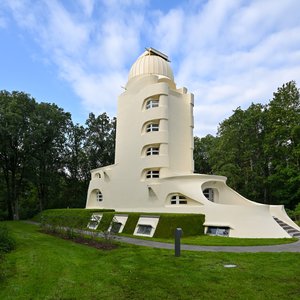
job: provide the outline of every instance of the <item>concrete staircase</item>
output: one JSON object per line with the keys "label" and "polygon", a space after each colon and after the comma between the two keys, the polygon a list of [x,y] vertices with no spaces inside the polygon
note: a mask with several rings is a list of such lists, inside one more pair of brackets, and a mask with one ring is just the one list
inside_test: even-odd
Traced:
{"label": "concrete staircase", "polygon": [[299,231],[296,229],[287,224],[281,220],[275,217],[273,217],[276,222],[290,235],[295,238],[299,238],[300,240],[300,231]]}

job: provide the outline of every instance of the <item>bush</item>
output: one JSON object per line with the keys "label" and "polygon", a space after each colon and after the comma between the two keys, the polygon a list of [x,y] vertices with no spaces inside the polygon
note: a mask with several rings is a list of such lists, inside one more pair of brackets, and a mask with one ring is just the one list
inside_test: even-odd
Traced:
{"label": "bush", "polygon": [[14,249],[15,249],[15,241],[9,232],[7,227],[3,224],[0,224],[0,254],[9,252]]}
{"label": "bush", "polygon": [[200,235],[204,234],[204,229],[203,225],[204,221],[204,215],[196,214],[187,214],[153,213],[123,213],[128,214],[128,218],[122,233],[133,234],[138,221],[141,215],[150,215],[160,216],[158,224],[155,232],[154,237],[161,238],[170,238],[174,237],[174,233],[176,228],[182,228],[184,236]]}
{"label": "bush", "polygon": [[51,225],[58,228],[61,227],[68,227],[82,229],[86,229],[87,225],[90,220],[92,214],[96,212],[101,212],[99,213],[107,212],[111,212],[114,210],[100,210],[78,209],[50,209],[42,212],[33,218],[33,221],[39,222],[43,225],[44,224]]}
{"label": "bush", "polygon": [[133,234],[138,221],[141,214],[139,213],[128,213],[128,218],[124,227],[123,232],[124,233],[129,234]]}
{"label": "bush", "polygon": [[181,228],[183,232],[183,236],[204,235],[204,229],[203,225],[204,221],[204,215],[196,214],[161,214],[154,236],[154,237],[165,238],[169,238],[174,237],[175,229],[177,228]]}
{"label": "bush", "polygon": [[[55,233],[65,233],[70,236],[74,236],[75,231],[71,229],[80,229],[87,230],[87,226],[93,213],[102,213],[103,216],[96,231],[100,231],[105,233],[108,229],[113,219],[115,212],[112,210],[99,210],[77,209],[53,209],[44,211],[34,218],[34,220],[40,222],[45,230]],[[121,214],[127,214],[128,218],[122,233],[129,234],[133,234],[137,224],[138,220],[141,215],[150,215],[160,216],[159,223],[158,223],[154,237],[165,238],[170,238],[174,237],[175,228],[182,228],[184,236],[191,236],[204,234],[204,230],[203,226],[204,220],[204,215],[196,214],[181,214],[159,213],[127,213],[125,212]],[[66,226],[69,228],[66,233]]]}

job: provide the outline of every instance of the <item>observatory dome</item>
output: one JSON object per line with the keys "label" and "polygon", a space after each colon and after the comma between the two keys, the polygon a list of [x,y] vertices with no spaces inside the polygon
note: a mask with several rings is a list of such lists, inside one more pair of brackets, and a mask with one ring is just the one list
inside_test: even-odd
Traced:
{"label": "observatory dome", "polygon": [[132,66],[130,70],[128,80],[129,80],[136,76],[152,74],[166,77],[174,81],[173,71],[172,70],[169,63],[168,56],[152,48],[148,48],[136,61]]}

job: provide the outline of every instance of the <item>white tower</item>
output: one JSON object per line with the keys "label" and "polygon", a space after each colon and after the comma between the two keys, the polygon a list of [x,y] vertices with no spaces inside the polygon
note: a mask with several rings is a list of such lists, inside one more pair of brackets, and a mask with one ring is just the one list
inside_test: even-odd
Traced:
{"label": "white tower", "polygon": [[207,230],[224,232],[230,236],[243,237],[291,237],[278,223],[272,217],[276,217],[292,227],[300,230],[298,226],[288,218],[282,206],[271,206],[259,204],[246,199],[231,189],[226,184],[226,178],[221,176],[194,174],[193,149],[193,95],[187,92],[187,88],[177,88],[167,55],[149,47],[136,61],[131,68],[125,90],[119,97],[118,104],[115,164],[97,169],[91,171],[91,179],[88,191],[86,208],[109,208],[121,212],[149,212],[200,213],[205,214],[205,225]]}

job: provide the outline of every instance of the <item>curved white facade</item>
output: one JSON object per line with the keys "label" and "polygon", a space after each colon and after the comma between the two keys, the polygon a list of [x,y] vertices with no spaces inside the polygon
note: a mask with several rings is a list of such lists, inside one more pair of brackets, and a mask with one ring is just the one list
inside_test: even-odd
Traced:
{"label": "curved white facade", "polygon": [[198,213],[205,214],[205,227],[212,232],[222,230],[232,237],[292,237],[289,233],[278,224],[274,216],[295,230],[300,229],[287,215],[282,206],[269,206],[253,202],[246,199],[227,186],[225,177],[199,174],[194,174],[193,149],[193,95],[187,92],[187,88],[177,88],[173,78],[173,73],[167,57],[163,54],[150,48],[140,56],[131,68],[125,92],[119,96],[118,105],[115,164],[91,171],[91,179],[88,191],[86,208],[112,208],[119,212],[139,212]]}

